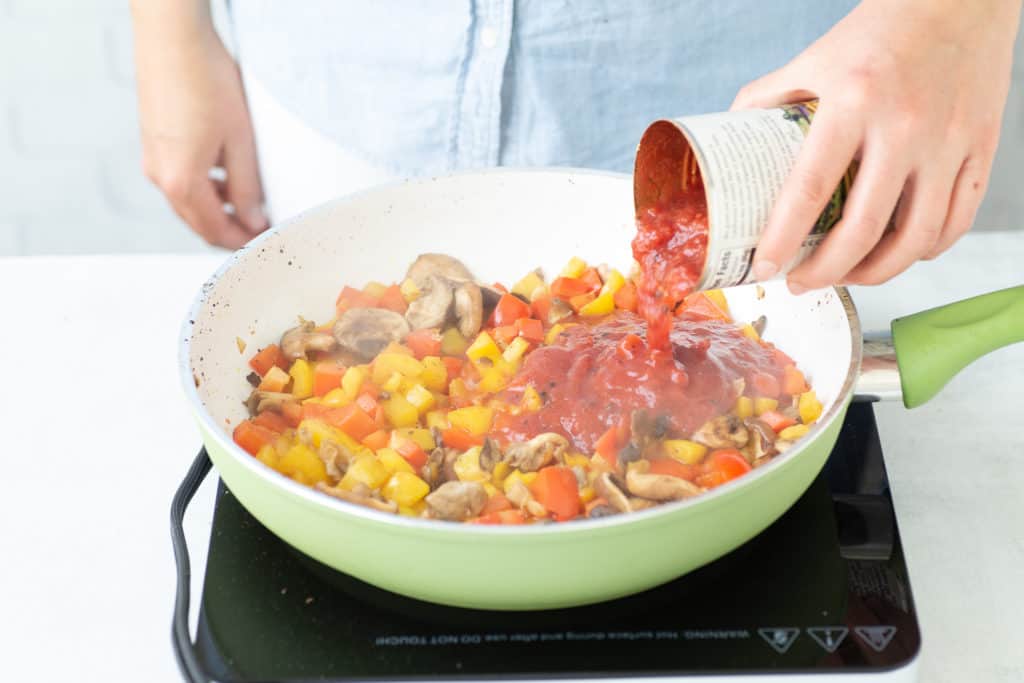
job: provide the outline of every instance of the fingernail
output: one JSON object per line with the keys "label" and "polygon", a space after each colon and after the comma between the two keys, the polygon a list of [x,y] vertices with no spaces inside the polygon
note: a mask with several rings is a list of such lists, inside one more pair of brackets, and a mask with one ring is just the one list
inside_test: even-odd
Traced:
{"label": "fingernail", "polygon": [[268,220],[262,209],[257,206],[250,209],[247,213],[245,222],[250,231],[255,233],[263,231],[268,226]]}
{"label": "fingernail", "polygon": [[809,290],[806,287],[798,283],[791,281],[787,283],[789,289],[793,295],[799,296],[803,294]]}
{"label": "fingernail", "polygon": [[765,281],[770,279],[778,273],[779,269],[778,265],[769,260],[762,259],[755,262],[752,268],[756,281]]}

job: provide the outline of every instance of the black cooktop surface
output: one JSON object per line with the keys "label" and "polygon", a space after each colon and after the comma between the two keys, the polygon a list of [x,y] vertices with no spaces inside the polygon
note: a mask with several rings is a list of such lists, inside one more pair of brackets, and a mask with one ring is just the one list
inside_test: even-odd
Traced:
{"label": "black cooktop surface", "polygon": [[665,585],[631,597],[588,607],[524,613],[493,612],[442,607],[394,595],[325,567],[288,546],[258,523],[220,483],[194,641],[178,632],[176,645],[191,664],[189,677],[233,682],[445,678],[542,678],[743,673],[890,671],[907,665],[918,653],[920,636],[871,404],[852,404],[836,447],[820,476],[792,508],[756,538],[716,562]]}

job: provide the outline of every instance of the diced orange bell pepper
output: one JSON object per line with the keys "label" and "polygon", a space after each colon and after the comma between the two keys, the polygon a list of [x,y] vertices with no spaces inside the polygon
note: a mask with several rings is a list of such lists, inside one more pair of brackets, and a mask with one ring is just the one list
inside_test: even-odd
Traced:
{"label": "diced orange bell pepper", "polygon": [[596,268],[588,268],[582,274],[579,279],[588,286],[588,290],[596,293],[601,289],[603,282]]}
{"label": "diced orange bell pepper", "polygon": [[548,322],[550,311],[552,304],[552,300],[550,296],[546,294],[537,297],[537,298],[532,301],[531,306],[532,315],[544,323]]}
{"label": "diced orange bell pepper", "polygon": [[797,395],[809,390],[804,375],[795,365],[790,364],[785,366],[781,389],[783,393],[791,395]]}
{"label": "diced orange bell pepper", "polygon": [[493,318],[495,327],[499,327],[509,325],[513,325],[518,318],[530,317],[530,306],[513,294],[503,294],[499,300],[494,310]]}
{"label": "diced orange bell pepper", "polygon": [[767,424],[777,433],[790,426],[797,424],[797,421],[778,411],[764,411],[757,418]]}
{"label": "diced orange bell pepper", "polygon": [[574,297],[590,292],[590,285],[577,278],[559,277],[554,280],[550,287],[550,292],[553,297],[570,300]]}
{"label": "diced orange bell pepper", "polygon": [[446,447],[461,451],[464,451],[475,446],[479,446],[483,445],[484,439],[470,434],[462,429],[456,427],[452,427],[447,429],[442,430],[442,442]]}
{"label": "diced orange bell pepper", "polygon": [[338,363],[331,361],[323,361],[318,363],[314,366],[313,387],[313,395],[322,397],[332,390],[339,387],[346,368]]}
{"label": "diced orange bell pepper", "polygon": [[393,284],[384,291],[379,300],[378,307],[394,311],[401,314],[405,313],[408,305],[398,284]]}
{"label": "diced orange bell pepper", "polygon": [[269,411],[264,411],[251,420],[253,424],[264,427],[278,433],[284,432],[289,426],[283,417],[277,413]]}
{"label": "diced orange bell pepper", "polygon": [[264,426],[258,425],[249,420],[239,423],[233,431],[233,440],[249,454],[255,456],[264,445],[272,443],[277,439],[278,433]]}
{"label": "diced orange bell pepper", "polygon": [[395,445],[395,450],[418,472],[427,462],[428,457],[425,451],[413,440],[404,438],[397,441]]}
{"label": "diced orange bell pepper", "polygon": [[275,365],[283,370],[288,370],[289,365],[277,344],[271,344],[266,347],[258,351],[249,361],[249,366],[262,377]]}
{"label": "diced orange bell pepper", "polygon": [[637,293],[636,286],[631,282],[627,281],[614,295],[614,301],[616,308],[635,312],[637,308]]}
{"label": "diced orange bell pepper", "polygon": [[618,428],[613,426],[606,431],[594,444],[594,451],[603,458],[613,467],[617,466],[618,440]]}
{"label": "diced orange bell pepper", "polygon": [[303,410],[302,405],[297,402],[291,401],[287,401],[282,404],[281,414],[290,428],[297,428],[303,418]]}
{"label": "diced orange bell pepper", "polygon": [[751,467],[741,453],[737,449],[727,448],[712,451],[703,465],[705,473],[719,473],[725,481],[730,481],[750,471]]}
{"label": "diced orange bell pepper", "polygon": [[586,293],[570,298],[569,303],[573,310],[578,313],[578,312],[597,297],[593,292],[586,292]]}
{"label": "diced orange bell pepper", "polygon": [[365,437],[361,442],[368,448],[375,451],[387,447],[390,440],[390,433],[386,430],[376,430]]}
{"label": "diced orange bell pepper", "polygon": [[535,499],[554,515],[557,521],[565,521],[576,517],[580,512],[581,504],[576,476],[569,468],[562,466],[549,466],[540,470],[529,488]]}
{"label": "diced orange bell pepper", "polygon": [[336,310],[340,313],[352,308],[370,308],[379,306],[379,299],[368,294],[360,290],[347,286],[345,286],[340,293],[336,301]]}
{"label": "diced orange bell pepper", "polygon": [[512,340],[518,336],[519,332],[517,327],[513,324],[495,327],[492,332],[492,336],[495,340],[504,345],[509,344]]}
{"label": "diced orange bell pepper", "polygon": [[482,514],[495,513],[505,510],[512,509],[513,506],[506,496],[502,493],[499,492],[492,495],[488,500],[483,509]]}
{"label": "diced orange bell pepper", "polygon": [[441,361],[445,364],[449,380],[456,378],[460,376],[463,368],[464,362],[462,359],[449,356],[443,356]]}
{"label": "diced orange bell pepper", "polygon": [[369,415],[373,415],[378,407],[379,403],[375,396],[369,393],[360,392],[360,393],[357,397],[355,404],[359,406],[363,411]]}
{"label": "diced orange bell pepper", "polygon": [[543,342],[544,338],[544,331],[542,321],[531,318],[521,318],[516,321],[516,327],[518,330],[518,334],[529,341],[539,344]]}
{"label": "diced orange bell pepper", "polygon": [[373,418],[357,404],[351,404],[340,408],[329,409],[324,418],[329,424],[338,428],[356,440],[360,441],[378,429]]}

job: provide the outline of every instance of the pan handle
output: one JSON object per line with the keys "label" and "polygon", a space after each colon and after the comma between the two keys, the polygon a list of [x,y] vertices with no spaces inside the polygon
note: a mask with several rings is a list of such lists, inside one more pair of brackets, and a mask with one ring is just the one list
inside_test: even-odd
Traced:
{"label": "pan handle", "polygon": [[1024,285],[982,295],[893,320],[891,327],[904,405],[910,409],[927,402],[961,370],[975,360],[992,351],[1024,340]]}

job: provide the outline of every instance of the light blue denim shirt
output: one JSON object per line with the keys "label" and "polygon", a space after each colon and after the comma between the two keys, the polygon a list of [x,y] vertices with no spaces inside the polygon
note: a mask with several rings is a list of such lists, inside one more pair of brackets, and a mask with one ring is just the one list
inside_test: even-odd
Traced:
{"label": "light blue denim shirt", "polygon": [[281,104],[346,150],[394,174],[412,176],[499,165],[562,165],[629,171],[641,132],[654,119],[727,109],[739,87],[787,62],[836,23],[856,4],[853,0],[716,0],[332,0],[292,2],[281,0],[235,0],[230,8],[235,42],[247,69]]}

